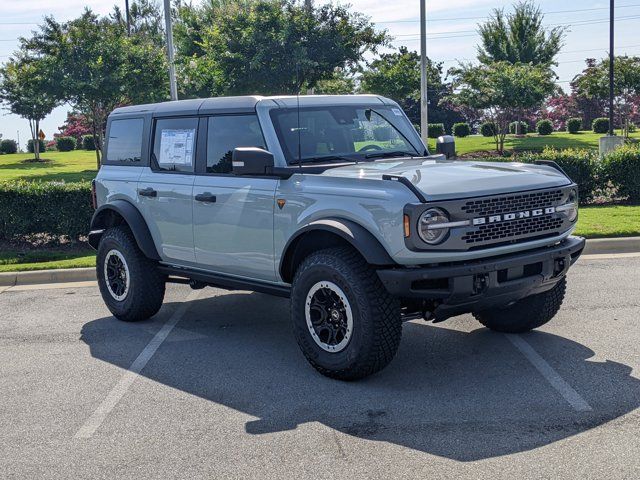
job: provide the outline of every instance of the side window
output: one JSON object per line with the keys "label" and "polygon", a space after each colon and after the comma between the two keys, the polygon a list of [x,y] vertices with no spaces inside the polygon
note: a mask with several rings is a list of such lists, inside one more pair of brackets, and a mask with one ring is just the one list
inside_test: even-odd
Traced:
{"label": "side window", "polygon": [[130,118],[132,119],[112,120],[110,125],[107,143],[106,161],[110,161],[127,163],[132,162],[140,162],[141,158],[143,130],[144,123],[142,118]]}
{"label": "side window", "polygon": [[154,136],[153,161],[158,170],[185,172],[194,172],[196,141],[196,134],[198,126],[198,118],[174,118],[172,119],[158,119],[155,124]]}
{"label": "side window", "polygon": [[232,169],[231,159],[233,150],[237,147],[254,147],[265,148],[265,143],[258,119],[256,115],[236,115],[232,116],[219,116],[209,117],[208,122],[207,157],[206,173],[229,173]]}

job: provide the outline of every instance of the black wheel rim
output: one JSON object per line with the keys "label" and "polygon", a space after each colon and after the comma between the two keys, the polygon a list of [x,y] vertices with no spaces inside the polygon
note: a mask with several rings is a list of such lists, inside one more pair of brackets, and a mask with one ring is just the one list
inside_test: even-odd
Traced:
{"label": "black wheel rim", "polygon": [[110,293],[113,298],[119,301],[123,300],[128,293],[130,281],[128,266],[124,257],[118,250],[111,250],[106,255],[104,263],[104,270],[105,282]]}
{"label": "black wheel rim", "polygon": [[319,282],[312,287],[307,296],[305,307],[305,315],[310,334],[316,343],[325,350],[331,352],[337,352],[343,350],[350,339],[353,328],[353,319],[350,305],[343,291],[336,285],[331,282]]}

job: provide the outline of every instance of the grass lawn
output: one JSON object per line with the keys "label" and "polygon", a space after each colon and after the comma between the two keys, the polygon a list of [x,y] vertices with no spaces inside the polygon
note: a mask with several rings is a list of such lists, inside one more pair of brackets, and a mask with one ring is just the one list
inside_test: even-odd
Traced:
{"label": "grass lawn", "polygon": [[[541,136],[535,133],[529,134],[524,137],[516,137],[512,135],[508,135],[505,140],[505,150],[541,150],[547,146],[561,149],[568,148],[575,148],[598,149],[599,138],[604,135],[587,132],[583,132],[576,134],[571,134],[564,132],[556,132],[547,136]],[[482,151],[495,151],[495,144],[492,137],[485,137],[478,135],[473,135],[463,138],[456,138],[456,148],[458,155],[462,155],[473,152]],[[429,139],[429,147],[432,152],[435,152],[435,139]],[[640,132],[631,134],[632,138],[640,139]]]}
{"label": "grass lawn", "polygon": [[92,180],[96,174],[96,157],[94,151],[75,150],[70,152],[42,152],[41,157],[44,161],[40,163],[26,161],[33,158],[33,154],[23,153],[4,155],[0,155],[0,181],[22,179],[26,180],[57,181],[73,182],[83,180]]}
{"label": "grass lawn", "polygon": [[[640,236],[640,206],[594,206],[581,208],[576,234],[590,238],[630,236]],[[87,267],[95,267],[95,253],[87,247],[78,249],[74,251],[59,251],[53,250],[18,252],[11,249],[0,251],[0,272],[36,270],[47,269]]]}
{"label": "grass lawn", "polygon": [[635,236],[640,236],[640,206],[617,205],[615,206],[597,206],[583,207],[580,209],[577,229],[576,234],[589,238]]}

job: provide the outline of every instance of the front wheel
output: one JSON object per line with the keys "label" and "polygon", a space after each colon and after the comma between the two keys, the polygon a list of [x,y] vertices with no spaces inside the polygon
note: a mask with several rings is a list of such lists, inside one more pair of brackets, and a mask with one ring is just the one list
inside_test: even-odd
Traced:
{"label": "front wheel", "polygon": [[482,324],[489,329],[506,333],[523,333],[539,327],[550,321],[558,312],[564,299],[566,288],[566,277],[560,280],[553,288],[545,292],[522,299],[507,307],[498,307],[474,313],[474,317]]}
{"label": "front wheel", "polygon": [[354,249],[342,247],[319,251],[306,258],[297,270],[293,283],[291,299],[291,311],[294,330],[300,348],[311,365],[324,375],[341,380],[354,380],[368,376],[384,368],[393,358],[399,346],[401,335],[401,324],[400,307],[398,300],[388,294],[379,280],[376,273]]}
{"label": "front wheel", "polygon": [[158,269],[155,263],[144,256],[130,230],[127,226],[122,225],[109,229],[103,234],[98,247],[96,270],[99,288],[103,299],[107,307],[116,318],[126,321],[137,321],[146,319],[157,313],[163,302],[165,291],[165,279]]}

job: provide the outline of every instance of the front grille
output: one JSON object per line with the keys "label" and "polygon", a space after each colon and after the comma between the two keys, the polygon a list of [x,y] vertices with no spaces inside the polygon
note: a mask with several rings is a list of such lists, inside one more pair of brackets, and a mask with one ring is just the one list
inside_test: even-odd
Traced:
{"label": "front grille", "polygon": [[467,232],[462,238],[467,244],[471,244],[483,242],[498,242],[501,240],[515,238],[522,236],[535,236],[543,232],[549,232],[559,230],[563,223],[563,220],[551,215],[546,216],[520,219],[493,224],[488,224],[482,225],[475,229]]}
{"label": "front grille", "polygon": [[464,212],[470,215],[481,216],[494,215],[534,209],[543,206],[556,205],[561,200],[563,195],[561,190],[551,190],[549,191],[526,193],[471,201],[467,202],[462,208]]}

